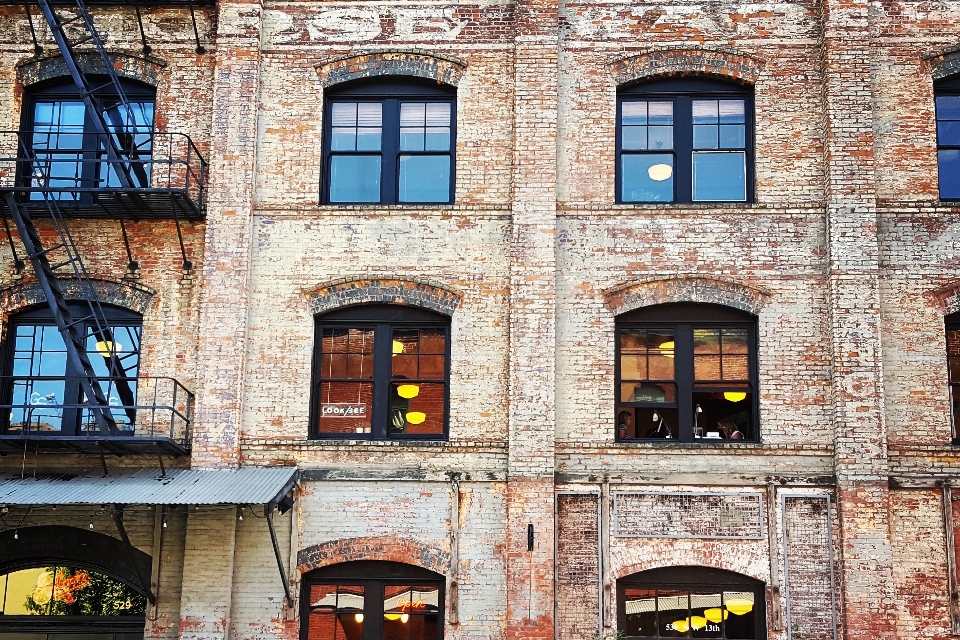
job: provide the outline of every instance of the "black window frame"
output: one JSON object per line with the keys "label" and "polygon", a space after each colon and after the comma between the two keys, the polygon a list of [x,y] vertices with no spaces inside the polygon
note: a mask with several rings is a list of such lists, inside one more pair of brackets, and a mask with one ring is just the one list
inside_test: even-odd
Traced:
{"label": "black window frame", "polygon": [[[44,304],[26,309],[10,316],[6,324],[2,356],[2,378],[5,382],[0,390],[0,401],[8,405],[15,399],[14,380],[21,378],[42,378],[48,376],[15,376],[14,370],[17,332],[18,327],[29,326],[56,327],[56,322],[48,306]],[[139,331],[139,348],[129,354],[120,354],[121,358],[135,357],[138,377],[142,347],[143,316],[139,312],[113,305],[101,304],[101,310],[116,341],[114,329],[133,327]],[[79,408],[63,408],[61,418],[61,429],[57,431],[30,431],[31,437],[57,437],[82,435],[86,432],[82,421],[84,410]],[[66,360],[63,375],[65,382],[63,404],[83,404],[80,379],[70,367],[70,361]],[[69,301],[68,308],[75,319],[86,318],[90,312],[85,303]],[[13,430],[10,423],[11,411],[5,411],[0,417],[0,434],[23,433],[19,430]],[[92,321],[80,322],[81,334],[84,327],[92,334],[94,326]],[[117,385],[129,383],[130,378],[117,378]],[[135,409],[131,409],[131,424],[135,424]],[[132,393],[136,398],[137,391],[134,387]],[[108,384],[101,380],[102,388]],[[132,404],[124,400],[124,406]],[[118,434],[125,435],[123,429]],[[115,418],[120,419],[121,415],[117,414]]]}
{"label": "black window frame", "polygon": [[[71,78],[60,77],[30,86],[25,92],[21,114],[21,129],[33,152],[36,125],[36,106],[40,103],[63,102],[82,102],[82,98]],[[98,174],[106,167],[105,154],[101,149],[93,120],[84,107],[84,121],[81,146],[81,187],[88,188],[106,186],[103,176]],[[152,138],[156,132],[156,110],[157,104],[156,87],[133,79],[119,78],[120,85],[130,103],[152,103],[153,110],[149,133],[138,129],[136,134],[150,137],[152,158]],[[18,166],[17,182],[19,186],[30,186],[34,179],[25,166]],[[101,101],[119,100],[115,93],[108,89],[101,91]],[[108,76],[93,75],[89,79],[95,84],[108,84]],[[93,204],[93,198],[90,193],[82,193],[78,201],[84,204]],[[122,138],[119,142],[122,148],[127,148],[129,140]],[[43,148],[40,153],[48,151]]]}
{"label": "black window frame", "polygon": [[945,202],[960,202],[960,173],[952,177],[957,193],[955,197],[942,197],[943,169],[940,164],[939,155],[941,151],[955,151],[960,155],[960,143],[951,145],[941,143],[939,130],[940,116],[937,106],[937,98],[945,96],[953,96],[960,97],[960,75],[956,75],[934,83],[934,96],[935,120],[937,131],[938,175],[938,199]]}
{"label": "black window frame", "polygon": [[960,445],[960,355],[951,357],[950,350],[950,331],[958,331],[958,346],[960,346],[960,312],[945,316],[945,346],[947,373],[947,382],[950,405],[951,441],[954,446]]}
{"label": "black window frame", "polygon": [[[676,566],[659,568],[628,575],[617,580],[617,629],[627,630],[625,591],[630,588],[671,591],[722,590],[752,592],[754,596],[753,616],[755,633],[754,640],[767,640],[766,619],[766,589],[763,582],[737,573],[711,567]],[[688,631],[686,635],[648,636],[626,635],[626,640],[658,640],[665,637],[690,637],[694,634]]]}
{"label": "black window frame", "polygon": [[[312,586],[347,584],[364,586],[364,619],[363,640],[378,640],[382,637],[383,607],[383,587],[390,583],[414,586],[438,587],[437,640],[444,640],[446,581],[444,576],[423,568],[397,562],[360,560],[328,566],[308,572],[302,578],[300,612],[300,640],[308,640],[310,636],[309,625],[311,606],[309,594]],[[381,597],[373,597],[375,593]]]}
{"label": "black window frame", "polygon": [[[751,204],[755,202],[755,116],[753,86],[711,77],[684,77],[680,78],[663,78],[621,86],[617,93],[616,118],[616,136],[615,203],[641,206],[657,205],[718,204]],[[711,100],[744,99],[745,200],[693,200],[693,140],[692,101],[697,99]],[[668,101],[673,103],[673,149],[661,151],[665,154],[672,153],[674,160],[673,200],[668,201],[651,201],[627,200],[623,198],[622,156],[651,151],[623,151],[622,117],[623,103],[637,100]]]}
{"label": "black window frame", "polygon": [[[314,439],[395,441],[446,441],[449,437],[451,333],[449,316],[423,308],[394,304],[368,304],[346,307],[315,316],[315,329],[314,350],[311,371],[311,404],[309,438]],[[422,434],[390,433],[390,419],[391,383],[396,382],[392,374],[393,330],[442,329],[444,333],[444,402],[442,434]],[[328,328],[374,329],[373,361],[374,373],[370,379],[373,384],[370,433],[356,433],[346,432],[324,433],[319,431],[321,395],[321,382],[328,380],[321,376],[322,344],[323,330]]]}
{"label": "black window frame", "polygon": [[[456,184],[457,94],[456,87],[421,78],[392,76],[383,78],[367,79],[345,83],[327,89],[324,94],[323,125],[323,155],[320,182],[320,205],[349,206],[364,205],[368,206],[387,205],[411,206],[448,205],[455,202]],[[422,202],[399,200],[400,155],[441,155],[439,151],[400,151],[400,104],[404,102],[446,103],[450,105],[450,173],[449,196],[447,200]],[[332,157],[336,155],[371,155],[372,151],[332,151],[332,105],[338,102],[380,102],[383,106],[382,117],[380,197],[379,201],[331,201],[330,195],[332,163]]]}
{"label": "black window frame", "polygon": [[[758,330],[756,315],[733,308],[719,305],[699,303],[666,303],[637,309],[618,316],[615,322],[614,413],[615,422],[614,437],[617,442],[649,442],[671,444],[688,444],[759,443],[761,439],[759,412]],[[694,437],[694,423],[696,418],[693,336],[693,329],[720,329],[727,328],[746,329],[748,346],[748,376],[749,412],[752,422],[753,436],[735,440],[722,438]],[[674,382],[677,388],[675,402],[639,401],[623,401],[621,395],[621,335],[627,330],[658,330],[674,332]],[[639,409],[665,410],[677,410],[677,437],[625,437],[619,425],[619,414],[625,409],[637,414]],[[736,386],[718,382],[713,385],[721,393],[724,386]],[[635,424],[638,433],[650,425]]]}

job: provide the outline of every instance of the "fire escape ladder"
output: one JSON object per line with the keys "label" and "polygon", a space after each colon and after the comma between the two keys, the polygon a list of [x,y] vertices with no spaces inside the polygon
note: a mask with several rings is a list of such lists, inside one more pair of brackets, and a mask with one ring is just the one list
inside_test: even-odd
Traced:
{"label": "fire escape ladder", "polygon": [[[125,375],[115,351],[114,340],[93,286],[54,193],[50,189],[51,176],[28,143],[21,139],[28,179],[42,187],[43,199],[58,237],[46,248],[30,213],[14,193],[5,193],[5,200],[64,342],[70,366],[78,375],[85,401],[101,435],[117,434],[118,428],[87,351],[87,341],[91,335],[104,344],[110,377],[116,380]],[[144,164],[138,161],[135,131],[136,121],[133,109],[123,90],[103,43],[82,0],[76,0],[76,14],[66,18],[56,14],[48,0],[37,0],[96,131],[99,149],[106,157],[106,165],[114,171],[100,178],[108,181],[114,177],[126,189],[147,188],[149,180]],[[86,304],[86,317],[74,318],[59,285],[57,270],[66,268],[79,286],[79,294]],[[91,42],[99,55],[103,74],[109,79],[106,83],[94,83],[77,62],[76,46]],[[81,34],[71,41],[66,27]],[[134,205],[140,199],[134,193]]]}

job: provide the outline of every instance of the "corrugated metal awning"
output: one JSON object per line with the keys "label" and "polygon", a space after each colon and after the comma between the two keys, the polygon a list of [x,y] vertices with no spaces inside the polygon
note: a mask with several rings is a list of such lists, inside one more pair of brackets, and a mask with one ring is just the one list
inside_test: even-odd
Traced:
{"label": "corrugated metal awning", "polygon": [[108,476],[102,478],[100,470],[82,471],[60,470],[29,475],[22,479],[20,469],[0,471],[0,505],[59,505],[106,504],[187,505],[258,504],[276,503],[293,488],[298,472],[297,467],[243,467],[238,469],[213,470],[167,469],[165,475],[158,469],[135,469],[111,468]]}

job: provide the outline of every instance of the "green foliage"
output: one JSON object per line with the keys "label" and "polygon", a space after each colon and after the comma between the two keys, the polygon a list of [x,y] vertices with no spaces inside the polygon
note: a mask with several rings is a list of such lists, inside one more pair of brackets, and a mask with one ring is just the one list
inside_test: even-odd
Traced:
{"label": "green foliage", "polygon": [[605,633],[599,634],[596,636],[597,640],[626,640],[626,633],[621,630],[619,631],[612,631]]}

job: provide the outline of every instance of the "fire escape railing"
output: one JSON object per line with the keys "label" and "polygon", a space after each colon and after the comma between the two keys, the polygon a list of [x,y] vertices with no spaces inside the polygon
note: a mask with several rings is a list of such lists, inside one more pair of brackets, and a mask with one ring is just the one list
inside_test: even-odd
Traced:
{"label": "fire escape railing", "polygon": [[50,144],[50,139],[63,134],[19,131],[0,131],[0,194],[14,193],[19,204],[34,212],[43,212],[46,198],[54,200],[61,211],[73,217],[105,217],[127,219],[162,218],[179,218],[195,221],[203,218],[207,164],[190,137],[180,133],[161,132],[133,133],[128,137],[136,140],[136,146],[125,147],[129,160],[123,163],[131,184],[125,187],[114,170],[115,162],[109,160],[103,150],[109,143],[100,135],[83,135],[83,146],[71,147]]}

